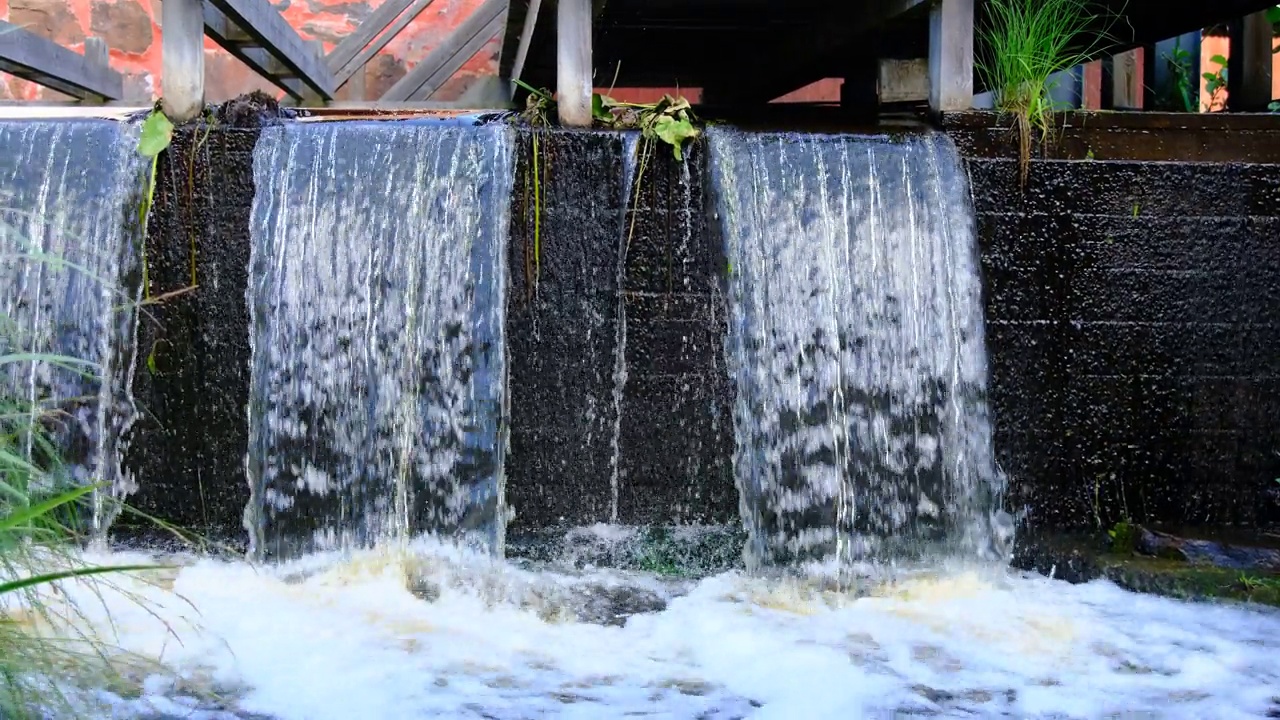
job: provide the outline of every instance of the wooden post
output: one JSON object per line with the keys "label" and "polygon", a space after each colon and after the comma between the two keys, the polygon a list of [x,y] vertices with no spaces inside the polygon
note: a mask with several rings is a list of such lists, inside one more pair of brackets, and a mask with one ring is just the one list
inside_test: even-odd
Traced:
{"label": "wooden post", "polygon": [[592,0],[559,0],[557,12],[557,104],[561,124],[570,127],[589,127],[592,122]]}
{"label": "wooden post", "polygon": [[1081,80],[1081,108],[1087,110],[1099,110],[1103,108],[1103,84],[1104,78],[1103,61],[1098,60],[1084,64]]}
{"label": "wooden post", "polygon": [[1228,108],[1234,112],[1264,112],[1271,100],[1272,51],[1273,33],[1272,27],[1264,11],[1249,15],[1230,24],[1230,50],[1228,58]]}
{"label": "wooden post", "polygon": [[1142,109],[1144,92],[1144,74],[1142,50],[1138,48],[1122,53],[1113,57],[1111,85],[1112,100],[1111,109],[1122,110],[1135,110]]}
{"label": "wooden post", "polygon": [[166,115],[174,122],[184,122],[198,117],[204,106],[204,13],[202,0],[165,0],[162,4],[162,106]]}
{"label": "wooden post", "polygon": [[929,71],[930,79],[930,109],[936,113],[971,109],[973,101],[974,0],[935,0],[930,15]]}

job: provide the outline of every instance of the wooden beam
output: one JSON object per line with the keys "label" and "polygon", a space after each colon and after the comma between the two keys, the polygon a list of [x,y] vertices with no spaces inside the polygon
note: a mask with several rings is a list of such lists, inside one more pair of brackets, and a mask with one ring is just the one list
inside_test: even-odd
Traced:
{"label": "wooden beam", "polygon": [[350,35],[346,38],[326,56],[325,63],[333,73],[335,87],[340,87],[358,72],[410,23],[414,21],[434,0],[387,0]]}
{"label": "wooden beam", "polygon": [[512,66],[510,76],[512,80],[520,79],[527,57],[540,12],[541,0],[530,0],[524,20]]}
{"label": "wooden beam", "polygon": [[[208,0],[232,25],[248,34],[256,45],[264,49],[295,77],[324,100],[331,100],[336,89],[332,74],[320,55],[306,43],[271,4],[265,0]],[[227,49],[236,55],[233,48],[220,42]]]}
{"label": "wooden beam", "polygon": [[90,57],[73,51],[11,23],[0,21],[0,71],[37,83],[80,99],[97,100],[120,100],[123,96],[123,77],[102,61],[100,52],[96,53],[90,48]]}
{"label": "wooden beam", "polygon": [[455,31],[416,65],[402,78],[384,93],[381,100],[385,102],[404,101],[430,96],[453,74],[497,33],[508,0],[487,0],[468,17]]}
{"label": "wooden beam", "polygon": [[[297,77],[285,77],[291,74],[287,67],[264,48],[251,44],[256,42],[213,5],[205,3],[203,9],[204,32],[219,45],[261,76],[269,80],[296,99],[302,99],[307,88]],[[201,43],[201,52],[203,58],[203,43]]]}
{"label": "wooden beam", "polygon": [[184,122],[196,118],[203,109],[205,96],[204,33],[204,10],[202,0],[165,0],[162,4],[162,60],[161,90],[163,111],[173,122]]}
{"label": "wooden beam", "polygon": [[972,108],[974,89],[973,77],[974,61],[974,0],[936,0],[930,11],[929,69],[930,79],[930,107],[933,112],[947,112],[965,110]]}
{"label": "wooden beam", "polygon": [[1264,11],[1248,15],[1230,24],[1230,46],[1227,75],[1228,82],[1227,95],[1228,109],[1233,112],[1264,112],[1272,99],[1273,28]]}
{"label": "wooden beam", "polygon": [[589,127],[592,122],[593,67],[592,62],[592,13],[591,0],[559,0],[557,7],[557,77],[556,92],[558,113],[561,124],[567,127]]}
{"label": "wooden beam", "polygon": [[500,32],[504,19],[505,14],[501,13],[494,18],[478,33],[436,73],[409,99],[413,101],[427,101],[432,99],[444,83],[450,79],[469,60]]}
{"label": "wooden beam", "polygon": [[384,30],[411,4],[414,0],[385,0],[346,37],[333,48],[325,58],[326,64],[335,72],[354,58],[358,53]]}

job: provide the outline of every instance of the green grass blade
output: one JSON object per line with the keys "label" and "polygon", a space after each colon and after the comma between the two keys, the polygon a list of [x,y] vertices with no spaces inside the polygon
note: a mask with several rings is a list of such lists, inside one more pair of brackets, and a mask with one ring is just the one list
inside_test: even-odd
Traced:
{"label": "green grass blade", "polygon": [[0,596],[10,593],[56,582],[67,579],[75,579],[107,574],[165,569],[165,566],[155,565],[121,565],[117,566],[99,566],[78,568],[33,576],[0,584]]}

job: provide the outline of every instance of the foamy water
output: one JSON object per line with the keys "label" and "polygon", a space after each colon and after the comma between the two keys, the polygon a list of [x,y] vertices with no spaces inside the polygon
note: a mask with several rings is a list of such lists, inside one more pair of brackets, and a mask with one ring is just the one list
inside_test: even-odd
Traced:
{"label": "foamy water", "polygon": [[[1027,574],[987,577],[972,573],[899,582],[861,598],[727,573],[692,583],[606,570],[574,574],[525,571],[509,564],[422,547],[412,551],[369,553],[344,559],[315,557],[271,569],[201,558],[152,578],[156,584],[129,586],[147,600],[145,606],[105,592],[120,648],[162,661],[190,692],[157,675],[143,683],[141,698],[112,700],[112,717],[272,718],[306,720],[448,717],[453,718],[855,718],[900,714],[1088,718],[1127,716],[1186,718],[1265,717],[1280,707],[1280,614],[1234,606],[1195,604],[1128,593],[1105,581],[1077,586]],[[666,609],[624,618],[611,617],[617,609],[664,602]],[[81,609],[103,621],[102,605],[81,588]],[[94,561],[137,561],[118,555]]]}

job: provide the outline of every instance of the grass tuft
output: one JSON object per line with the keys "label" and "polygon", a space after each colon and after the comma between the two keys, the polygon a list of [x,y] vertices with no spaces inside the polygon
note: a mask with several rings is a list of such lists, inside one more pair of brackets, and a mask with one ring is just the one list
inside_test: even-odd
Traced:
{"label": "grass tuft", "polygon": [[[97,692],[136,687],[143,676],[162,672],[157,665],[119,651],[100,636],[101,617],[111,621],[103,597],[109,592],[145,605],[141,597],[112,583],[124,573],[160,569],[157,565],[98,565],[86,560],[82,552],[95,484],[77,483],[60,455],[60,435],[75,422],[57,400],[43,396],[26,380],[34,374],[71,373],[93,380],[101,371],[92,361],[43,352],[39,341],[25,334],[14,319],[0,313],[0,719],[89,716],[100,709]],[[89,273],[70,264],[22,252],[5,255],[7,262],[53,265],[62,271]],[[84,604],[86,598],[103,604],[95,623]]]}
{"label": "grass tuft", "polygon": [[1012,116],[1019,143],[1020,181],[1025,186],[1034,136],[1038,134],[1043,142],[1050,142],[1054,134],[1053,116],[1058,109],[1050,94],[1055,85],[1052,76],[1088,61],[1108,42],[1110,25],[1092,0],[988,0],[986,18],[976,27],[979,50],[976,60],[977,71],[994,96],[996,110]]}

